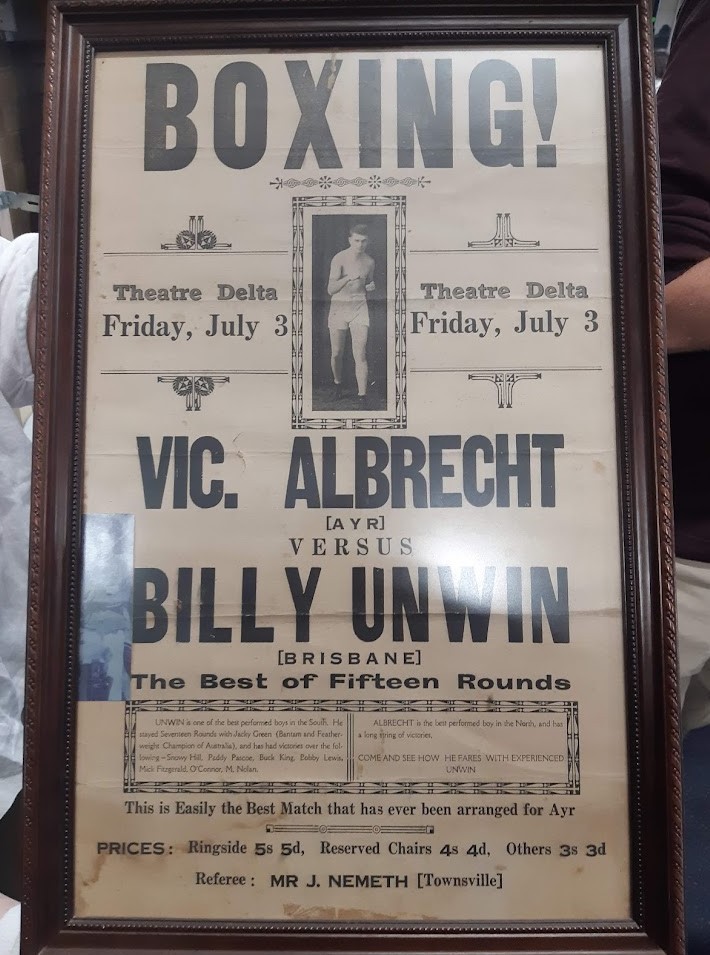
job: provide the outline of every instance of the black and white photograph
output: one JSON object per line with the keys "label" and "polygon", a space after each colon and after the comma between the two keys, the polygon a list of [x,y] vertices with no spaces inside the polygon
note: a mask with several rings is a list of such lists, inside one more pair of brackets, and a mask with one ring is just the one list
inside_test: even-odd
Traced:
{"label": "black and white photograph", "polygon": [[387,406],[387,339],[388,335],[387,290],[387,217],[381,213],[366,216],[350,215],[312,216],[312,371],[313,409],[319,411],[384,411]]}
{"label": "black and white photograph", "polygon": [[294,426],[299,427],[364,427],[403,426],[406,410],[406,389],[404,381],[404,310],[405,254],[403,234],[404,198],[387,196],[326,196],[294,199]]}

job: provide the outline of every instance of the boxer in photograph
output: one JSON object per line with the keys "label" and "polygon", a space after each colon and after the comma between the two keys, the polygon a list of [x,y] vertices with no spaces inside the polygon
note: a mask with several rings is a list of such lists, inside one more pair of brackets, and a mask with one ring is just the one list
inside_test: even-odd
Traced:
{"label": "boxer in photograph", "polygon": [[327,290],[331,298],[328,320],[331,345],[331,364],[336,398],[342,397],[343,355],[348,334],[350,334],[358,392],[358,402],[362,405],[366,403],[368,376],[367,345],[370,321],[367,293],[374,291],[374,261],[366,251],[369,239],[367,225],[361,223],[350,226],[348,247],[335,255],[331,261]]}

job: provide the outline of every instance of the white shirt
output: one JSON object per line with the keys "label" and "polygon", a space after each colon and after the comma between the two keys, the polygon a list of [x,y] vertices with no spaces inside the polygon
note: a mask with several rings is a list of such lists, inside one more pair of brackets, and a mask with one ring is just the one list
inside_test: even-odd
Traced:
{"label": "white shirt", "polygon": [[0,952],[3,955],[17,955],[19,948],[21,924],[20,915],[21,909],[19,904],[10,908],[4,915],[0,916]]}
{"label": "white shirt", "polygon": [[13,409],[32,404],[34,380],[27,344],[27,314],[32,282],[37,270],[37,234],[26,234],[11,242],[0,238],[0,817],[9,809],[21,788],[22,768],[22,712],[24,704],[24,684],[31,459],[31,445]]}

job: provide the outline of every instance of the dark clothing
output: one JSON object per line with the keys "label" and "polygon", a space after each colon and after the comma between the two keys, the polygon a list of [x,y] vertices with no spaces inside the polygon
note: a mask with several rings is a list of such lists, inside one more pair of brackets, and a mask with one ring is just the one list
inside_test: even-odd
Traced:
{"label": "dark clothing", "polygon": [[5,815],[0,818],[0,893],[17,900],[21,899],[22,889],[22,798],[20,794]]}
{"label": "dark clothing", "polygon": [[[662,185],[665,276],[667,283],[710,255],[710,0],[685,0],[678,17],[668,64],[658,95],[659,129]],[[710,563],[710,351],[669,355],[669,387],[677,556]]]}

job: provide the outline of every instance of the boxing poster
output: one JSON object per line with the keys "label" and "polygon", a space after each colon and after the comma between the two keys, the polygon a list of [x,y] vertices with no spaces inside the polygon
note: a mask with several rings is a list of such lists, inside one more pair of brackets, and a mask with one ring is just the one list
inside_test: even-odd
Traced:
{"label": "boxing poster", "polygon": [[100,52],[93,63],[90,117],[81,566],[72,875],[76,919],[274,923],[624,921],[631,913],[626,673],[616,376],[606,64],[602,44],[472,45],[201,50]]}

